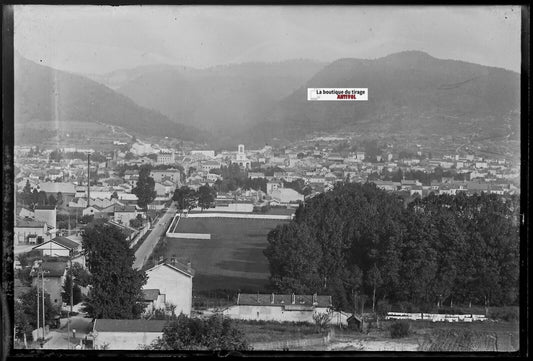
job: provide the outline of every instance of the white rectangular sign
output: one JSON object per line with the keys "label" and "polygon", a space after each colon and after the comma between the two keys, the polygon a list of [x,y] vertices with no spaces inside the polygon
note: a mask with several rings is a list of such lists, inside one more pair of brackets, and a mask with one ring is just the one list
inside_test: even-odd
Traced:
{"label": "white rectangular sign", "polygon": [[368,101],[368,88],[308,88],[308,101]]}

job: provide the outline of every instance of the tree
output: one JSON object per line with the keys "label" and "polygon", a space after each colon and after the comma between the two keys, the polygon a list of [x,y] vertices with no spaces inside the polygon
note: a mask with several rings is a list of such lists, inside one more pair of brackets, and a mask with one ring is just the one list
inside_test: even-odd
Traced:
{"label": "tree", "polygon": [[37,203],[40,205],[46,205],[48,201],[48,199],[46,195],[46,192],[42,191],[39,191],[37,195]]}
{"label": "tree", "polygon": [[[30,335],[32,330],[37,328],[37,301],[39,301],[39,307],[42,307],[42,289],[39,289],[39,295],[37,299],[37,287],[32,287],[29,291],[21,296],[19,300],[15,300],[15,326],[17,334],[21,336],[25,332]],[[51,321],[57,313],[57,311],[52,304],[50,299],[50,295],[45,291],[44,295],[45,297],[45,320]],[[41,321],[40,326],[42,326],[42,308],[40,308],[40,319]]]}
{"label": "tree", "polygon": [[163,330],[163,334],[145,349],[154,350],[237,350],[242,351],[250,349],[244,333],[237,327],[235,321],[220,315],[214,315],[206,319],[194,318],[190,318],[185,315],[180,314],[177,318],[169,323]]}
{"label": "tree", "polygon": [[371,285],[372,291],[372,312],[375,312],[376,296],[376,289],[381,286],[382,282],[383,283],[380,272],[375,263],[372,268],[368,271],[367,276],[367,282],[370,287]]}
{"label": "tree", "polygon": [[140,215],[139,213],[135,219],[131,219],[130,222],[129,221],[131,227],[135,228],[139,228],[143,226],[143,221],[141,213]]}
{"label": "tree", "polygon": [[110,197],[110,200],[117,199],[118,201],[118,197],[119,198],[117,193],[115,190]]}
{"label": "tree", "polygon": [[176,189],[172,198],[173,201],[177,202],[177,208],[181,211],[185,210],[189,211],[195,207],[198,199],[197,192],[190,188],[186,186],[182,186],[181,188],[176,188]]}
{"label": "tree", "polygon": [[210,187],[206,184],[202,186],[201,186],[198,191],[198,204],[201,208],[203,212],[203,210],[208,208],[214,203],[216,195],[216,191]]}
{"label": "tree", "polygon": [[56,204],[58,208],[62,206],[64,202],[64,201],[63,197],[62,192],[57,192],[56,199]]}
{"label": "tree", "polygon": [[55,206],[57,205],[57,201],[55,197],[51,194],[50,195],[48,198],[48,204],[51,205]]}
{"label": "tree", "polygon": [[24,205],[31,205],[32,203],[32,193],[31,186],[29,180],[27,180],[22,192],[22,196],[21,199]]}
{"label": "tree", "polygon": [[132,189],[132,193],[138,197],[138,206],[146,210],[148,205],[155,199],[156,195],[155,187],[155,183],[154,178],[150,177],[150,173],[151,167],[148,165],[142,165],[139,171],[139,177],[135,188]]}
{"label": "tree", "polygon": [[72,299],[73,305],[77,305],[83,298],[80,287],[74,282],[73,278],[71,273],[67,273],[63,286],[63,290],[61,294],[63,303],[70,304],[71,300],[71,288],[73,296]]}
{"label": "tree", "polygon": [[133,269],[134,253],[124,235],[118,228],[100,221],[92,223],[86,227],[82,244],[87,257],[87,264],[90,275],[90,283],[92,287],[84,303],[84,310],[93,318],[129,319],[138,318],[144,309],[142,287],[146,282],[146,274],[142,271]]}

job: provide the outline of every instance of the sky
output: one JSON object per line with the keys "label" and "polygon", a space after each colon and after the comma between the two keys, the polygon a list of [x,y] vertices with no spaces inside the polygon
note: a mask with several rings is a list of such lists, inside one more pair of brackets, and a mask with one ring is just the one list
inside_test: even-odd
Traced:
{"label": "sky", "polygon": [[236,6],[114,6],[18,5],[14,7],[14,44],[16,51],[28,59],[57,69],[84,74],[98,74],[145,65],[160,64],[180,65],[201,68],[224,64],[258,61],[275,62],[291,59],[309,59],[326,62],[344,58],[374,59],[405,50],[424,51],[437,58],[462,60],[489,66],[499,67],[519,72],[521,60],[520,44],[521,24],[520,7],[511,6]]}

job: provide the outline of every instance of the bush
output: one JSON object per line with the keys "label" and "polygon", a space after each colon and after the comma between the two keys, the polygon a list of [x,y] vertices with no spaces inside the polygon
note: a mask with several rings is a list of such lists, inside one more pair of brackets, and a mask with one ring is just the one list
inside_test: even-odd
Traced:
{"label": "bush", "polygon": [[395,322],[391,325],[390,329],[391,337],[394,338],[400,338],[405,337],[409,335],[410,326],[409,322],[403,320],[401,321]]}
{"label": "bush", "polygon": [[490,310],[489,313],[489,317],[493,319],[497,319],[510,322],[511,321],[517,321],[519,318],[519,309],[516,307],[510,307],[508,308],[495,308]]}

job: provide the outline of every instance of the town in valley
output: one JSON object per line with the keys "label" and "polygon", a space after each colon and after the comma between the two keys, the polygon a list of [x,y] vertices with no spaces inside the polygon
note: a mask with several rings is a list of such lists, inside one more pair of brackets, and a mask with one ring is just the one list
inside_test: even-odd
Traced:
{"label": "town in valley", "polygon": [[[522,347],[518,328],[521,184],[519,74],[514,71],[431,56],[420,51],[389,52],[386,56],[360,60],[348,53],[331,61],[253,62],[200,69],[152,64],[138,67],[115,65],[113,72],[59,70],[39,64],[15,41],[15,99],[13,271],[13,346],[15,350],[140,350],[329,351],[518,352]],[[368,102],[305,102],[307,87],[368,86]],[[495,100],[490,89],[496,84],[509,93]],[[258,85],[258,100],[249,95],[252,83]],[[234,98],[220,94],[227,88]],[[203,87],[207,96],[197,96]],[[285,88],[281,95],[272,91]]]}

